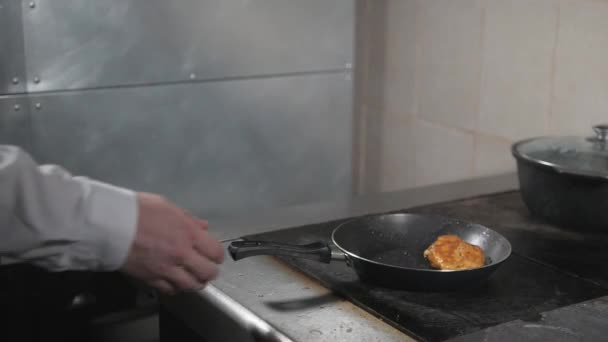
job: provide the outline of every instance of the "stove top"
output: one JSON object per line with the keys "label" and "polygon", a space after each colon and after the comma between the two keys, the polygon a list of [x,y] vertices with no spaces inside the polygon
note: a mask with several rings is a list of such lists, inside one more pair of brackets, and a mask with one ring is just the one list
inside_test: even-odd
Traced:
{"label": "stove top", "polygon": [[[423,341],[440,341],[468,334],[485,328],[512,320],[537,321],[543,312],[602,296],[608,294],[608,269],[604,265],[607,256],[608,234],[572,231],[545,224],[529,216],[518,192],[511,192],[403,210],[398,212],[440,215],[483,224],[499,232],[509,239],[514,252],[507,262],[498,269],[482,287],[474,290],[448,293],[409,292],[375,287],[359,281],[353,270],[340,263],[327,265],[307,260],[279,257],[284,262],[316,279],[325,286],[411,336]],[[250,236],[245,238],[294,243],[308,243],[321,240],[330,241],[331,231],[344,220],[336,221]]]}

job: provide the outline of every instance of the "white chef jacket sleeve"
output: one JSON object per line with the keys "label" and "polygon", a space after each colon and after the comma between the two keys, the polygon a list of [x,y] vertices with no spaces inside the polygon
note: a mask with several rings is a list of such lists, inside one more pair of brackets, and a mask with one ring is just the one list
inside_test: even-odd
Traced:
{"label": "white chef jacket sleeve", "polygon": [[120,268],[125,262],[135,235],[137,223],[137,207],[136,194],[132,191],[82,177],[75,177],[59,166],[53,165],[38,165],[27,152],[18,147],[10,145],[0,145],[0,256],[37,265],[51,271],[76,270],[111,271]]}

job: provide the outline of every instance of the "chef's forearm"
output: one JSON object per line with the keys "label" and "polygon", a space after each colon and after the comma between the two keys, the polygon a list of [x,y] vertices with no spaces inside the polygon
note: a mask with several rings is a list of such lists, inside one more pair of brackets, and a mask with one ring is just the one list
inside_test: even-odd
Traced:
{"label": "chef's forearm", "polygon": [[131,191],[80,177],[74,177],[65,170],[57,166],[49,165],[39,166],[26,152],[15,146],[0,145],[0,237],[0,255],[19,260],[33,263],[50,270],[114,270],[120,267],[124,262],[135,234],[137,221],[137,206],[135,194]]}

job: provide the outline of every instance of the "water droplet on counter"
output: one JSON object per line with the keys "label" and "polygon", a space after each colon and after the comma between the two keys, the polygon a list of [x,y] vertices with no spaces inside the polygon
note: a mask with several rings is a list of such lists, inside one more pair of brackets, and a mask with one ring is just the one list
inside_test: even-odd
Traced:
{"label": "water droplet on counter", "polygon": [[258,294],[258,298],[259,296],[260,298],[264,297],[264,294]]}
{"label": "water droplet on counter", "polygon": [[345,331],[348,333],[352,332],[353,329],[351,328],[349,328]]}
{"label": "water droplet on counter", "polygon": [[310,330],[309,332],[314,335],[321,335],[323,334],[320,330],[312,329],[314,330]]}

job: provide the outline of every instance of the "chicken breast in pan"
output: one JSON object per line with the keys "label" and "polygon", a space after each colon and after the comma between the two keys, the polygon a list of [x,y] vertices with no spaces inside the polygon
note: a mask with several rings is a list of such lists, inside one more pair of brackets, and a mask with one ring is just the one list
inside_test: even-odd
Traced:
{"label": "chicken breast in pan", "polygon": [[435,242],[428,247],[424,252],[424,256],[430,263],[433,268],[444,270],[460,270],[477,268],[482,267],[485,263],[485,258],[484,251],[478,246],[470,244],[455,235],[442,235],[437,238]]}

